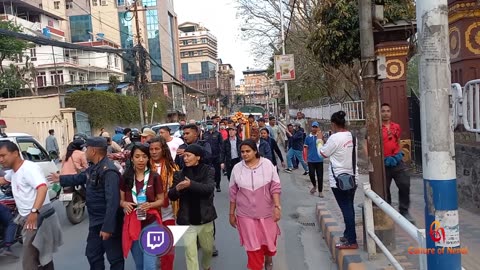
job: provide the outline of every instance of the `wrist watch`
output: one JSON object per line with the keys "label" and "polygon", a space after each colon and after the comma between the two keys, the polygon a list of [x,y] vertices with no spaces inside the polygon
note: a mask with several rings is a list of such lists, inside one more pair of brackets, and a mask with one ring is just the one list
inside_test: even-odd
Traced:
{"label": "wrist watch", "polygon": [[282,210],[281,206],[277,205],[275,205],[275,209],[276,208],[280,210]]}
{"label": "wrist watch", "polygon": [[39,214],[39,210],[35,208],[32,208],[31,211],[31,213],[34,213]]}

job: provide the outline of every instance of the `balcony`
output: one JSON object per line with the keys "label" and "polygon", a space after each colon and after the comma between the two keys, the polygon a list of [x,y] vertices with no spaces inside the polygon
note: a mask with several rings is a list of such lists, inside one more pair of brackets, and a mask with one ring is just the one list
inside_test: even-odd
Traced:
{"label": "balcony", "polygon": [[42,23],[40,22],[34,22],[9,14],[0,14],[0,21],[10,21],[17,25],[18,25],[22,27],[22,32],[26,34],[31,34],[42,35],[43,28],[47,28],[49,31],[52,37],[56,38],[55,39],[63,41],[65,38],[65,33],[62,31],[51,26],[46,25],[42,25]]}

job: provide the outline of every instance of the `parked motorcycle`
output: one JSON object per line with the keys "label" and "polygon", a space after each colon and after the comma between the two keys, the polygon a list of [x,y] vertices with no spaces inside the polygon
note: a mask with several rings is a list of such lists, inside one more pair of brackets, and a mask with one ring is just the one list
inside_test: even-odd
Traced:
{"label": "parked motorcycle", "polygon": [[[9,209],[11,213],[13,218],[18,214],[17,209],[13,195],[11,192],[11,188],[10,185],[5,185],[0,187],[0,204],[1,204],[5,206]],[[23,239],[21,234],[23,227],[24,226],[21,226],[17,225],[15,234],[14,243],[18,242],[18,243],[22,244],[23,243]],[[0,246],[1,248],[4,244],[4,237],[6,228],[0,222]]]}

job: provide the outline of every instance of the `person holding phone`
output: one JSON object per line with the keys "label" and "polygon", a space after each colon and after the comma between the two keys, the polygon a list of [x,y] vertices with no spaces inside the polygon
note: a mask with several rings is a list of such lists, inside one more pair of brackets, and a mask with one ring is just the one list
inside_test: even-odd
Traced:
{"label": "person holding phone", "polygon": [[[214,227],[213,222],[217,217],[216,211],[214,205],[215,175],[215,169],[204,162],[205,149],[201,146],[196,144],[189,144],[183,152],[183,157],[185,166],[182,170],[174,174],[173,186],[169,189],[168,196],[171,201],[180,201],[177,216],[177,225],[185,225],[190,226],[184,235],[186,264],[188,270],[196,270],[201,269],[206,270],[210,269],[214,247]],[[197,239],[203,254],[200,269],[198,260]]]}

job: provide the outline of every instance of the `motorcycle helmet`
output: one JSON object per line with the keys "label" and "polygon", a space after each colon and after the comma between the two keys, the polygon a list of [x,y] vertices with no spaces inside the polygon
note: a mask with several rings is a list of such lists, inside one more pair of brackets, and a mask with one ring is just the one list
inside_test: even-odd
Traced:
{"label": "motorcycle helmet", "polygon": [[78,140],[83,140],[86,144],[86,141],[88,137],[86,134],[82,133],[78,133],[74,135],[73,140],[73,141]]}
{"label": "motorcycle helmet", "polygon": [[123,128],[118,126],[118,127],[115,128],[115,134],[123,133]]}
{"label": "motorcycle helmet", "polygon": [[132,129],[130,137],[131,142],[133,143],[138,142],[142,141],[141,140],[140,131],[139,133],[138,129]]}
{"label": "motorcycle helmet", "polygon": [[6,196],[11,197],[13,197],[13,194],[11,184],[8,184],[0,186],[0,189],[2,193]]}

